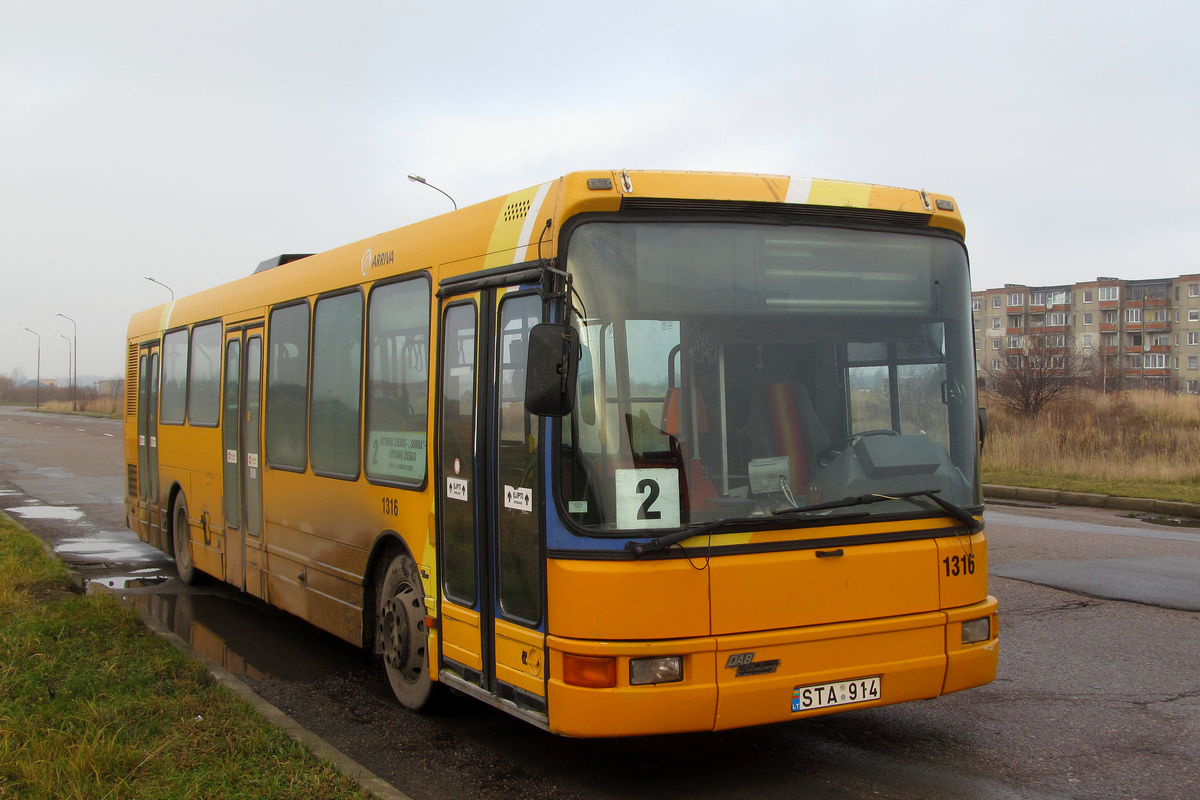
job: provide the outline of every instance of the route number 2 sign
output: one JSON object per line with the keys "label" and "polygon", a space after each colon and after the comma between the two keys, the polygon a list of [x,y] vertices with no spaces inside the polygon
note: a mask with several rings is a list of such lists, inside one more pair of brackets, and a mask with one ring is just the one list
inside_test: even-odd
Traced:
{"label": "route number 2 sign", "polygon": [[680,525],[679,471],[672,469],[620,469],[615,472],[618,528],[674,528]]}

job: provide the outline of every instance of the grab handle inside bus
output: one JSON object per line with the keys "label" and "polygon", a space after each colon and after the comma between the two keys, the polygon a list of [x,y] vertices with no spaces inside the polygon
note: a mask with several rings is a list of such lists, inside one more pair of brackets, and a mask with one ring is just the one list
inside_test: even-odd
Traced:
{"label": "grab handle inside bus", "polygon": [[525,406],[528,412],[541,416],[563,416],[570,413],[574,406],[579,358],[579,346],[575,329],[566,323],[541,323],[530,329],[526,378]]}

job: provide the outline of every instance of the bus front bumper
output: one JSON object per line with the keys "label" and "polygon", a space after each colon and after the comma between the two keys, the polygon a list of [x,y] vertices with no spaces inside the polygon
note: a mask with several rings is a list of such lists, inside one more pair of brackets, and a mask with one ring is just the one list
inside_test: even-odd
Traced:
{"label": "bus front bumper", "polygon": [[[998,657],[997,600],[990,596],[984,602],[961,608],[899,617],[724,636],[661,641],[601,642],[549,637],[550,677],[548,688],[549,727],[557,733],[583,737],[626,736],[729,729],[933,697],[988,683],[995,678]],[[630,660],[681,656],[684,670],[681,681],[651,685],[630,685]],[[568,684],[564,663],[575,656],[614,662],[614,685],[599,687]],[[987,639],[963,644],[963,622],[987,618]]]}

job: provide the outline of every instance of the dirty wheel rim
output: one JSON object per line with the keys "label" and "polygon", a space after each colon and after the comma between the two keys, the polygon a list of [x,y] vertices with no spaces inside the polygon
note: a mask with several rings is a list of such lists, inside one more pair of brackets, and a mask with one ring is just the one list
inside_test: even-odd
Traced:
{"label": "dirty wheel rim", "polygon": [[189,533],[186,508],[181,507],[177,510],[172,535],[172,540],[175,558],[178,570],[182,572],[191,568],[190,551],[188,544]]}
{"label": "dirty wheel rim", "polygon": [[420,594],[407,580],[398,586],[394,596],[384,601],[380,622],[380,632],[383,642],[383,658],[390,671],[409,683],[415,683],[421,679],[424,670],[425,642],[425,624]]}

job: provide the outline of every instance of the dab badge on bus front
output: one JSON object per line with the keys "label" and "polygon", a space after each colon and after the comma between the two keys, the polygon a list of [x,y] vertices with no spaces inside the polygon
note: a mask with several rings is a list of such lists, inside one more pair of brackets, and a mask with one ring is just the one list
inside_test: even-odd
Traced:
{"label": "dab badge on bus front", "polygon": [[732,654],[726,662],[726,668],[737,668],[736,677],[763,675],[775,673],[781,661],[777,659],[754,662],[754,652]]}

